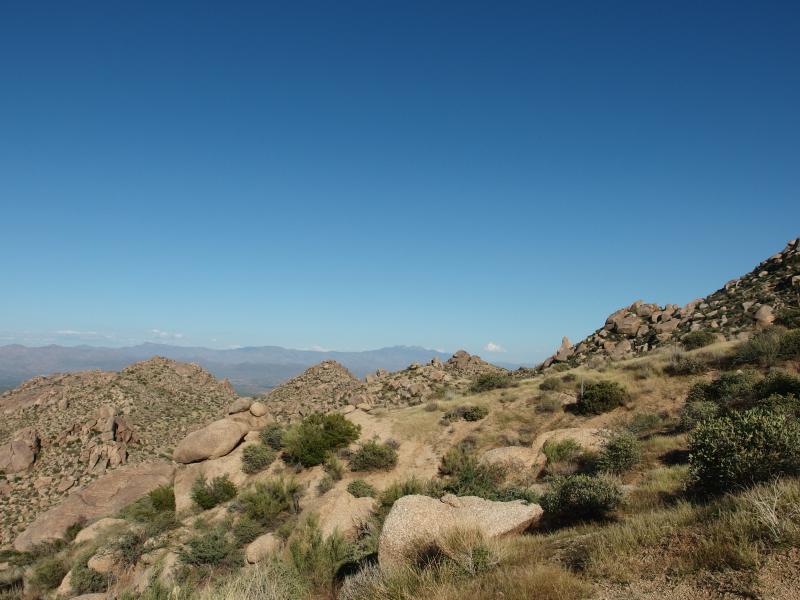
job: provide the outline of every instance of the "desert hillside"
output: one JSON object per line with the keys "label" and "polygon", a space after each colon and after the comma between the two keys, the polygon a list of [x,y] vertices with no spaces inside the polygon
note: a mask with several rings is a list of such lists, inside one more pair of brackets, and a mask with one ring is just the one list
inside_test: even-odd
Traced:
{"label": "desert hillside", "polygon": [[[92,372],[33,380],[0,398],[3,415],[0,493],[5,539],[0,561],[0,593],[2,598],[234,599],[457,599],[623,600],[796,599],[800,556],[800,311],[797,300],[798,246],[796,241],[737,282],[685,308],[637,304],[611,316],[603,327],[576,348],[565,342],[557,356],[535,369],[507,372],[465,352],[393,372],[379,371],[360,380],[335,360],[317,364],[263,397],[241,397],[197,367],[154,358],[117,373]],[[614,350],[626,340],[631,347],[623,353]]]}

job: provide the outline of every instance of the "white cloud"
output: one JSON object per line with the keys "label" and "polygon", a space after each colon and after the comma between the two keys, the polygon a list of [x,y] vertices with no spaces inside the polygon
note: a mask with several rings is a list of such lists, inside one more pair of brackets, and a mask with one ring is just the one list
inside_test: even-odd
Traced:
{"label": "white cloud", "polygon": [[507,351],[500,345],[490,341],[484,346],[484,350],[489,352],[502,353]]}
{"label": "white cloud", "polygon": [[60,330],[55,332],[57,335],[68,336],[95,336],[99,335],[96,331],[88,331],[66,330]]}
{"label": "white cloud", "polygon": [[330,352],[331,350],[318,345],[312,345],[310,348],[311,351],[320,352]]}
{"label": "white cloud", "polygon": [[174,339],[178,340],[183,338],[185,336],[181,333],[175,333],[169,332],[154,328],[150,330],[151,335],[161,339]]}

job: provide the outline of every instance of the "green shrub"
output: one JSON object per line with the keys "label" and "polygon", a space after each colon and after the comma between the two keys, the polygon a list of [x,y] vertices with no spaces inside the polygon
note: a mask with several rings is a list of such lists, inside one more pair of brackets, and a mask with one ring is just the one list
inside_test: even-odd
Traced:
{"label": "green shrub", "polygon": [[148,494],[153,509],[158,512],[175,511],[176,507],[175,501],[174,488],[172,485],[164,485],[156,488]]}
{"label": "green shrub", "polygon": [[745,409],[751,407],[757,394],[757,386],[759,382],[759,375],[753,371],[735,371],[721,374],[718,379],[706,383],[700,382],[692,386],[687,397],[687,402],[706,401],[711,401],[726,409]]}
{"label": "green shrub", "polygon": [[636,433],[640,433],[654,430],[662,426],[664,423],[665,418],[661,415],[651,412],[647,412],[645,413],[638,413],[633,416],[626,426],[627,430]]}
{"label": "green shrub", "polygon": [[720,409],[719,405],[713,402],[703,400],[686,402],[681,411],[679,428],[684,431],[691,431],[700,423],[718,416]]}
{"label": "green shrub", "polygon": [[264,470],[276,459],[276,452],[266,445],[262,443],[246,445],[242,455],[242,471],[248,474],[253,474]]}
{"label": "green shrub", "polygon": [[541,505],[547,515],[552,517],[569,521],[576,520],[604,519],[610,511],[614,510],[621,500],[621,490],[612,482],[604,478],[579,474],[569,476],[553,478],[549,490],[541,497]]}
{"label": "green shrub", "polygon": [[329,455],[326,459],[323,465],[324,470],[335,482],[341,479],[344,473],[344,465],[335,455]]}
{"label": "green shrub", "polygon": [[235,497],[237,493],[237,489],[235,485],[229,478],[227,474],[215,478],[208,484],[203,476],[198,477],[193,484],[191,495],[194,502],[202,509],[207,510],[214,507]]}
{"label": "green shrub", "polygon": [[756,397],[762,400],[774,395],[788,396],[789,394],[800,398],[800,377],[791,374],[783,371],[771,371],[764,379],[754,386]]}
{"label": "green shrub", "polygon": [[84,527],[84,520],[80,520],[75,522],[68,526],[65,532],[64,538],[68,541],[72,541],[76,538],[78,534]]}
{"label": "green shrub", "polygon": [[397,451],[388,444],[380,444],[373,440],[362,444],[352,455],[350,459],[350,467],[352,471],[388,470],[394,468],[397,462]]}
{"label": "green shrub", "polygon": [[790,329],[796,329],[800,328],[800,308],[785,308],[778,311],[775,323]]}
{"label": "green shrub", "polygon": [[536,411],[543,413],[553,413],[561,410],[562,406],[561,399],[554,395],[548,395],[550,394],[544,396],[536,406]]}
{"label": "green shrub", "polygon": [[264,529],[263,525],[252,518],[248,515],[244,514],[234,523],[232,532],[237,545],[241,546],[250,543],[260,536]]}
{"label": "green shrub", "polygon": [[486,407],[474,405],[462,405],[452,409],[444,414],[442,418],[443,422],[448,423],[459,419],[463,419],[467,421],[477,421],[486,417],[489,411]]}
{"label": "green shrub", "polygon": [[376,490],[373,486],[361,479],[357,479],[350,482],[347,487],[347,491],[356,498],[367,497],[376,497]]}
{"label": "green shrub", "polygon": [[597,458],[596,465],[599,471],[615,474],[621,474],[627,472],[640,462],[641,458],[641,445],[637,437],[629,432],[622,432],[611,437]]}
{"label": "green shrub", "polygon": [[258,482],[249,490],[241,494],[239,502],[245,514],[254,521],[267,528],[276,526],[293,514],[297,513],[299,509],[299,500],[301,488],[294,479],[285,480],[280,477],[266,482]]}
{"label": "green shrub", "polygon": [[382,521],[387,516],[393,505],[400,498],[407,495],[425,495],[434,497],[438,497],[444,494],[444,490],[437,487],[435,481],[424,482],[414,477],[408,479],[394,482],[385,489],[378,497],[378,504],[377,515],[378,519]]}
{"label": "green shrub", "polygon": [[786,359],[796,359],[800,358],[800,329],[796,329],[787,332],[781,337],[780,344],[780,357]]}
{"label": "green shrub", "polygon": [[695,488],[706,492],[726,492],[741,486],[747,486],[783,475],[794,475],[800,473],[800,423],[792,416],[785,412],[757,408],[701,422],[690,436],[689,443],[690,474]]}
{"label": "green shrub", "polygon": [[735,362],[750,364],[758,364],[762,366],[771,366],[777,363],[781,355],[781,340],[783,333],[783,329],[778,327],[771,327],[753,335],[750,339],[744,342],[737,348],[734,358]]}
{"label": "green shrub", "polygon": [[136,530],[123,532],[113,543],[113,547],[120,560],[121,564],[127,567],[133,567],[145,553],[145,545],[150,538],[144,530]]}
{"label": "green shrub", "polygon": [[180,560],[185,564],[197,566],[206,565],[221,565],[227,563],[235,562],[235,547],[225,532],[220,528],[215,528],[202,532],[188,539],[179,553]]}
{"label": "green shrub", "polygon": [[84,594],[103,592],[107,590],[109,581],[107,576],[88,567],[88,561],[92,554],[90,551],[78,557],[71,570],[70,581],[72,591],[79,595]]}
{"label": "green shrub", "polygon": [[316,517],[312,514],[295,533],[289,544],[289,551],[291,562],[295,569],[309,581],[314,589],[320,592],[320,596],[333,597],[335,577],[340,566],[346,562],[353,559],[354,550],[338,532],[324,539]]}
{"label": "green shrub", "polygon": [[332,489],[335,485],[335,481],[330,475],[326,473],[320,480],[317,485],[317,491],[319,495],[323,495]]}
{"label": "green shrub", "polygon": [[[443,457],[439,469],[439,473],[444,476],[442,487],[440,491],[454,494],[458,496],[476,496],[491,500],[501,501],[519,499],[530,501],[530,495],[526,489],[503,485],[507,474],[506,470],[502,465],[481,462],[468,445],[460,444],[449,449]],[[428,487],[428,495],[433,495],[432,490]]]}
{"label": "green shrub", "polygon": [[46,591],[58,587],[66,575],[68,569],[61,557],[51,556],[42,558],[33,565],[29,581],[35,589]]}
{"label": "green shrub", "polygon": [[711,332],[702,330],[688,333],[681,339],[681,345],[687,350],[693,350],[707,346],[713,343],[716,339],[715,335]]}
{"label": "green shrub", "polygon": [[269,447],[277,451],[283,449],[283,438],[285,431],[281,425],[277,423],[271,423],[264,427],[259,434],[261,441]]}
{"label": "green shrub", "polygon": [[576,411],[580,414],[600,414],[614,409],[625,404],[628,395],[624,387],[615,382],[605,381],[593,382],[586,383],[576,405]]}
{"label": "green shrub", "polygon": [[487,373],[477,377],[470,387],[470,391],[474,393],[479,393],[497,389],[506,388],[512,386],[514,382],[510,375],[503,373]]}
{"label": "green shrub", "polygon": [[301,423],[288,430],[283,437],[284,446],[288,458],[297,462],[306,467],[322,464],[329,452],[338,450],[347,446],[358,439],[360,432],[360,426],[352,423],[339,413],[334,413],[327,415],[316,413],[303,419]]}
{"label": "green shrub", "polygon": [[670,357],[670,362],[665,366],[664,370],[668,375],[677,376],[683,376],[700,374],[706,372],[706,366],[704,362],[697,357],[693,356],[688,356],[684,354],[675,354]]}
{"label": "green shrub", "polygon": [[546,458],[548,463],[554,463],[572,459],[582,452],[582,447],[574,440],[569,438],[558,441],[546,441],[542,447],[542,451]]}
{"label": "green shrub", "polygon": [[543,391],[558,391],[563,387],[562,380],[557,377],[546,377],[539,385],[539,389]]}

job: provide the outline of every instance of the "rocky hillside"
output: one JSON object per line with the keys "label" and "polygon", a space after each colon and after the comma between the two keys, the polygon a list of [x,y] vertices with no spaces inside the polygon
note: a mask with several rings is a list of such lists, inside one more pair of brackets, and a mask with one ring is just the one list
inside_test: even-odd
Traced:
{"label": "rocky hillside", "polygon": [[789,242],[782,251],[761,262],[750,273],[727,283],[720,289],[706,297],[697,299],[682,307],[674,304],[662,305],[638,301],[611,314],[606,320],[604,325],[575,346],[565,337],[559,350],[542,364],[545,368],[557,362],[566,362],[574,365],[581,364],[593,357],[617,359],[644,353],[661,345],[674,343],[691,331],[708,331],[716,334],[722,339],[734,339],[740,335],[772,324],[788,310],[797,309],[800,304],[800,238]]}
{"label": "rocky hillside", "polygon": [[169,456],[172,447],[192,429],[207,422],[237,396],[228,383],[219,381],[198,366],[179,363],[161,357],[130,365],[118,373],[100,371],[36,378],[0,396],[0,470],[6,474],[0,483],[0,545],[6,543],[40,512],[57,503],[69,492],[90,482],[107,471],[129,463],[139,463]]}
{"label": "rocky hillside", "polygon": [[325,361],[308,369],[298,376],[287,381],[264,397],[269,410],[278,420],[289,421],[316,411],[326,412],[350,405],[366,409],[412,406],[448,391],[465,390],[477,376],[488,373],[501,373],[505,370],[485,362],[481,358],[460,350],[444,363],[437,358],[424,365],[413,363],[404,369],[394,372],[379,369],[361,381],[354,377],[351,372],[336,361]]}

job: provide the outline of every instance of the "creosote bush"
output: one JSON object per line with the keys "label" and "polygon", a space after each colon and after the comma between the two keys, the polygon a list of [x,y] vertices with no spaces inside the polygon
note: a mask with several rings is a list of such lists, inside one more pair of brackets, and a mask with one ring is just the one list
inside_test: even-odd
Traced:
{"label": "creosote bush", "polygon": [[198,533],[187,540],[179,554],[181,561],[186,564],[195,566],[228,564],[230,566],[240,563],[240,558],[232,541],[222,527],[216,527],[209,530]]}
{"label": "creosote bush", "polygon": [[298,424],[289,429],[283,436],[284,448],[288,458],[306,467],[322,464],[330,452],[344,448],[358,439],[360,432],[360,426],[349,421],[339,413],[334,413],[326,415],[315,413],[305,418]]}
{"label": "creosote bush", "polygon": [[467,421],[477,421],[483,419],[488,415],[489,411],[487,407],[476,405],[462,405],[452,409],[444,414],[442,418],[442,423],[450,423],[456,420],[463,419]]}
{"label": "creosote bush", "polygon": [[715,493],[731,491],[780,476],[800,474],[800,424],[794,416],[782,410],[753,409],[703,421],[696,428],[689,438],[690,477],[696,490]]}
{"label": "creosote bush", "polygon": [[580,414],[600,414],[614,409],[625,404],[628,397],[627,391],[619,383],[608,381],[586,383],[576,405],[576,411]]}
{"label": "creosote bush", "polygon": [[198,477],[193,484],[191,495],[194,502],[202,509],[207,510],[214,507],[235,497],[237,493],[236,485],[230,480],[227,474],[213,478],[208,484],[203,476]]}
{"label": "creosote bush", "polygon": [[628,471],[641,461],[641,444],[636,436],[629,432],[621,432],[610,438],[596,460],[596,466],[599,471],[615,474],[622,474]]}
{"label": "creosote bush", "polygon": [[253,474],[264,470],[276,459],[276,451],[262,443],[246,445],[242,455],[242,471],[248,474]]}
{"label": "creosote bush", "polygon": [[352,455],[350,459],[350,467],[352,471],[388,470],[394,468],[397,463],[397,452],[391,445],[378,443],[374,439],[361,445]]}
{"label": "creosote bush", "polygon": [[582,474],[566,476],[552,479],[549,490],[541,497],[541,506],[549,516],[566,521],[602,519],[607,517],[609,512],[615,509],[621,500],[621,492],[616,484],[609,480],[602,477],[594,477]]}
{"label": "creosote bush", "polygon": [[469,390],[474,393],[479,393],[497,389],[511,387],[514,383],[513,378],[504,373],[487,373],[479,376],[472,384]]}
{"label": "creosote bush", "polygon": [[361,479],[357,479],[350,482],[347,486],[347,491],[356,498],[367,497],[375,497],[377,493],[375,487]]}

